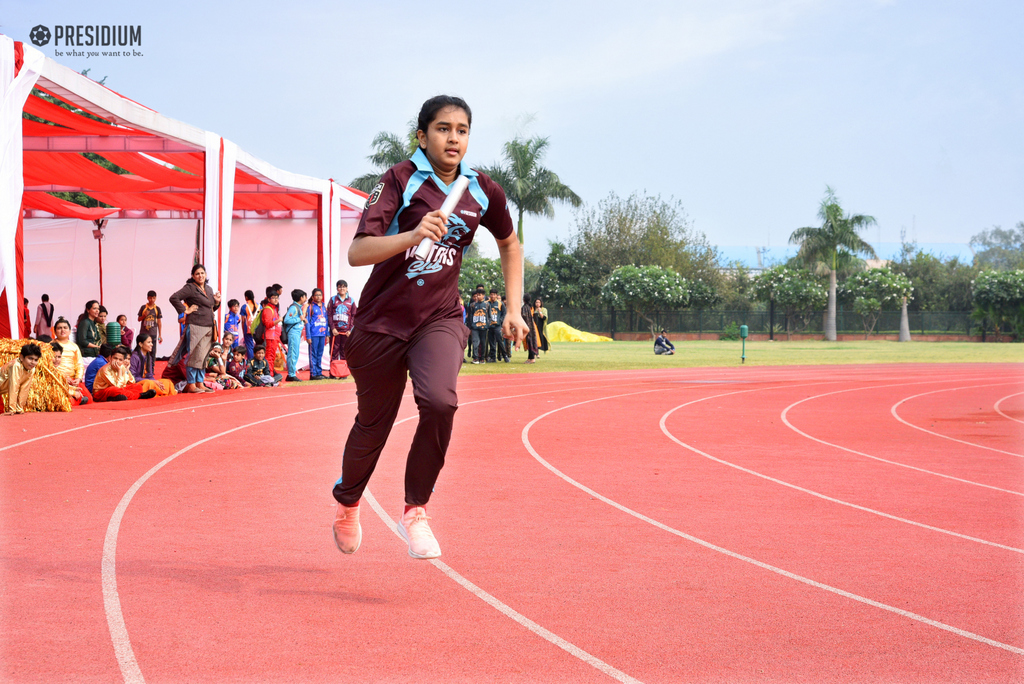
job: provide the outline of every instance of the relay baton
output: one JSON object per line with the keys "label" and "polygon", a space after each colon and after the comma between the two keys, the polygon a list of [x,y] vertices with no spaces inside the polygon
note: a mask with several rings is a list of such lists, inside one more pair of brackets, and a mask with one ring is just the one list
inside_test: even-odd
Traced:
{"label": "relay baton", "polygon": [[[455,208],[463,193],[469,185],[469,178],[461,174],[456,180],[440,209],[444,216],[446,223],[449,216]],[[429,237],[421,241],[414,254],[415,258],[422,260],[427,258],[434,243]]]}

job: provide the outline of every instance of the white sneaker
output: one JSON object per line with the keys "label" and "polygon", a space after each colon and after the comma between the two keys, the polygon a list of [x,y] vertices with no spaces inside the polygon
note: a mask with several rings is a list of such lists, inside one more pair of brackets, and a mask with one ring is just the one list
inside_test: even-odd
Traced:
{"label": "white sneaker", "polygon": [[341,552],[348,554],[354,553],[359,547],[361,543],[361,526],[359,520],[359,506],[353,507],[347,507],[339,503],[333,529],[336,545]]}
{"label": "white sneaker", "polygon": [[441,557],[441,551],[427,521],[429,520],[423,507],[413,507],[403,514],[399,521],[398,531],[408,544],[408,553],[412,558],[421,559],[429,559]]}

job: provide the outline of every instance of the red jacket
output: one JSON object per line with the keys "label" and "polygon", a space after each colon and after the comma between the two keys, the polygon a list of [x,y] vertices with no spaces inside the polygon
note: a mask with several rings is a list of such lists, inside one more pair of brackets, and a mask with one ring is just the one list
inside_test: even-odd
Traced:
{"label": "red jacket", "polygon": [[268,304],[267,306],[264,306],[261,313],[262,321],[265,330],[264,339],[271,340],[281,340],[281,329],[279,325],[280,318],[273,306]]}

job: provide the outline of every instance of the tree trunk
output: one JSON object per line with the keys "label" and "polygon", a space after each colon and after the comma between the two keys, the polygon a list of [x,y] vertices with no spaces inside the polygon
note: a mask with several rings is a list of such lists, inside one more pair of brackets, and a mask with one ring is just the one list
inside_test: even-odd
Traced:
{"label": "tree trunk", "polygon": [[830,273],[827,312],[824,331],[826,341],[837,341],[836,326],[836,300],[837,278],[835,269],[831,269]]}
{"label": "tree trunk", "polygon": [[907,342],[911,341],[911,337],[909,325],[909,321],[907,305],[907,298],[903,297],[902,301],[900,327],[898,342]]}

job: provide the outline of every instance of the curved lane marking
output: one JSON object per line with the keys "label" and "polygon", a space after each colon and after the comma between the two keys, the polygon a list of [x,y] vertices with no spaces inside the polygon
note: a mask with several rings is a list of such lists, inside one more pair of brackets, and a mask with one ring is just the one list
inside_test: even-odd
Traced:
{"label": "curved lane marking", "polygon": [[101,570],[104,609],[116,656],[124,681],[128,684],[144,684],[145,680],[136,660],[124,620],[117,588],[116,573],[116,547],[120,524],[128,506],[143,484],[161,469],[181,455],[207,442],[256,425],[308,413],[351,405],[354,401],[274,416],[232,428],[192,443],[156,464],[133,484],[124,495],[115,510],[109,522],[104,541]]}
{"label": "curved lane marking", "polygon": [[550,415],[566,409],[594,402],[639,394],[634,392],[578,402],[544,413],[528,423],[522,431],[522,441],[529,453],[543,466],[560,478],[597,499],[627,514],[662,530],[708,549],[822,590],[911,619],[947,632],[1020,655],[1024,655],[1024,649],[1004,643],[886,604],[804,577],[769,564],[737,553],[680,531],[612,500],[569,477],[553,466],[540,456],[529,441],[529,430],[533,425]]}
{"label": "curved lane marking", "polygon": [[[101,580],[105,611],[115,653],[124,681],[128,684],[144,684],[145,680],[134,654],[125,622],[117,589],[116,572],[116,548],[120,525],[128,506],[143,484],[165,466],[183,454],[205,443],[253,426],[293,416],[352,405],[355,400],[271,417],[252,422],[212,435],[188,445],[156,464],[133,484],[121,499],[110,520],[105,537],[101,567]],[[478,593],[479,597],[525,626],[528,621],[539,629],[536,633],[607,673],[614,672],[626,678],[618,680],[625,682],[638,682],[540,627],[485,592],[476,588],[492,600]],[[538,392],[477,400],[459,405],[464,405],[554,392],[575,391],[579,389],[603,389],[605,385],[585,388],[555,389]],[[476,586],[460,576],[448,575],[468,589]],[[386,523],[391,523],[382,509],[374,508]],[[330,394],[329,391],[278,396],[305,396],[309,394]],[[398,422],[395,425],[417,418],[418,414],[413,415]],[[130,419],[126,417],[103,422],[114,422]],[[219,405],[233,402],[219,402],[208,406]],[[510,613],[520,616],[525,623],[514,617]],[[404,394],[403,399],[410,398],[412,394]],[[173,410],[160,413],[180,412]],[[102,424],[94,423],[83,427]],[[548,638],[545,633],[556,639]]]}
{"label": "curved lane marking", "polygon": [[994,405],[994,410],[1000,415],[1012,421],[1020,423],[1024,423],[1024,420],[1019,419],[1011,416],[1003,412],[999,407],[1004,400],[1019,396],[1024,393],[1024,392],[1020,392],[1003,397],[998,400]]}
{"label": "curved lane marking", "polygon": [[[619,682],[631,684],[640,684],[640,681],[622,672],[531,620],[471,582],[444,562],[436,559],[427,561],[441,571],[448,577],[497,610],[535,634]],[[398,537],[402,539],[397,529],[398,525],[388,515],[367,488],[364,492],[364,496],[384,524]]]}
{"label": "curved lane marking", "polygon": [[670,439],[679,445],[699,455],[723,465],[727,466],[785,487],[793,489],[827,501],[903,523],[919,527],[944,534],[1022,554],[1024,554],[1024,549],[1008,546],[994,542],[922,523],[842,500],[787,482],[778,479],[718,458],[680,440],[669,431],[666,424],[667,418],[676,411],[687,406],[706,400],[730,395],[734,392],[700,399],[683,404],[672,409],[663,415],[659,422],[662,432]]}
{"label": "curved lane marking", "polygon": [[903,463],[890,460],[859,451],[820,439],[800,430],[789,421],[788,414],[795,407],[808,401],[824,397],[847,392],[894,387],[902,387],[911,384],[926,384],[930,382],[944,382],[948,380],[937,380],[935,381],[924,381],[916,383],[900,383],[888,385],[877,385],[836,391],[817,395],[800,400],[786,407],[782,412],[780,416],[783,423],[792,430],[806,438],[824,445],[887,464],[912,470],[966,484],[1024,497],[1024,492],[1019,492],[969,480]]}
{"label": "curved lane marking", "polygon": [[1016,381],[996,383],[989,385],[981,385],[942,389],[910,396],[898,402],[891,407],[890,412],[899,422],[910,427],[935,436],[962,444],[1020,458],[1024,458],[1024,454],[1020,454],[963,440],[936,432],[913,424],[900,417],[896,409],[902,404],[913,399],[932,394],[963,389],[974,389],[980,387],[985,387],[1009,384],[1020,384],[1019,380]]}

